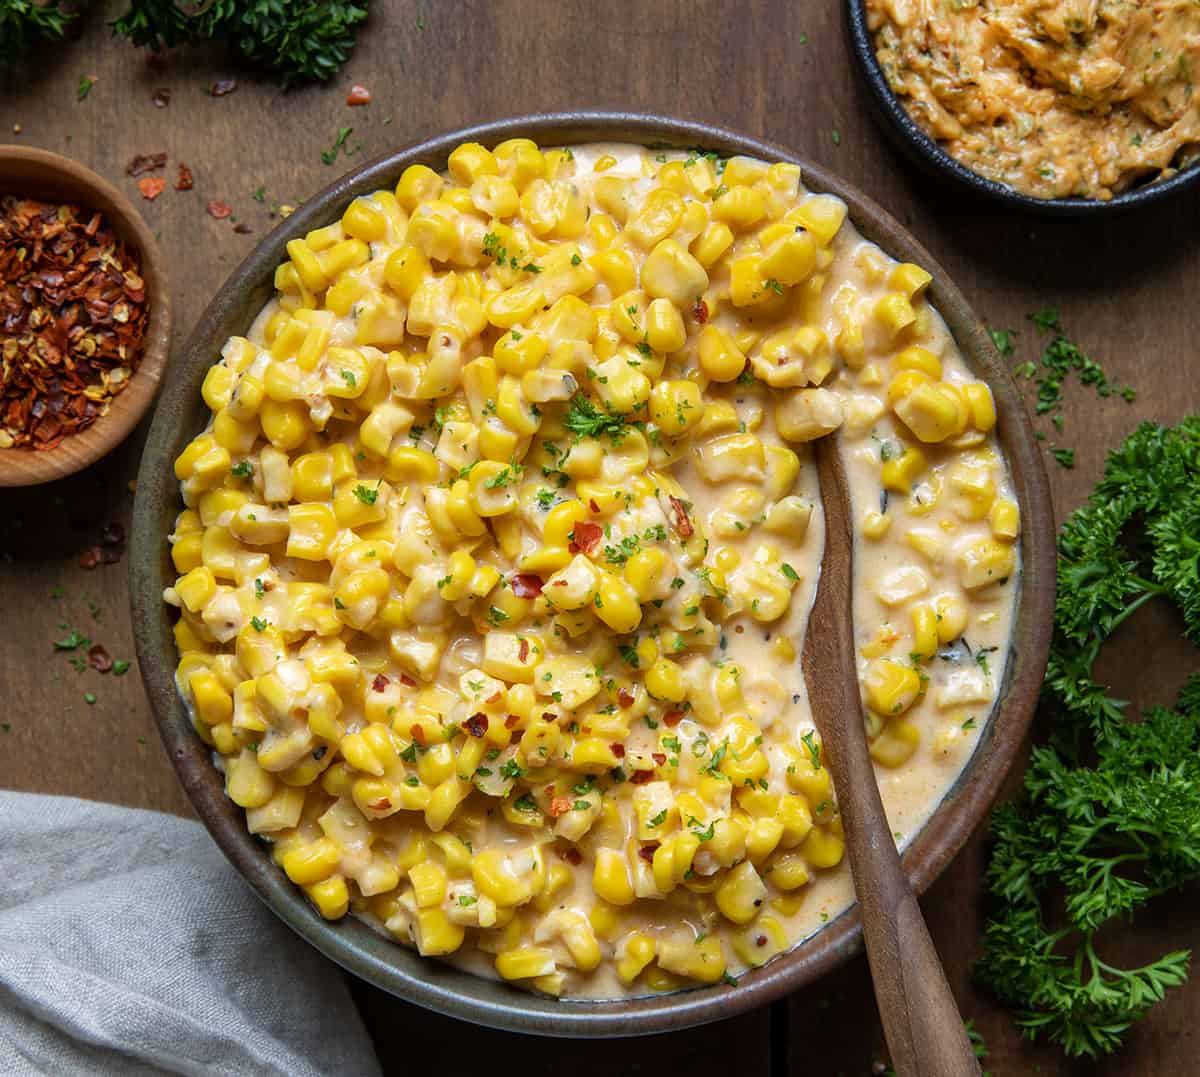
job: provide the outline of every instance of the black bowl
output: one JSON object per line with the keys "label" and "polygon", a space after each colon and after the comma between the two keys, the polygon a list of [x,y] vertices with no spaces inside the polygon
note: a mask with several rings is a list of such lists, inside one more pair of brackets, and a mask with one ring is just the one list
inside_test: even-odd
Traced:
{"label": "black bowl", "polygon": [[889,85],[876,56],[873,38],[867,24],[865,0],[845,0],[846,28],[850,49],[869,89],[874,111],[889,139],[912,161],[927,172],[951,177],[973,192],[996,200],[1011,208],[1034,214],[1062,218],[1096,218],[1159,202],[1177,193],[1200,185],[1200,163],[1189,164],[1169,178],[1149,180],[1108,200],[1073,198],[1040,199],[1024,194],[1009,186],[987,178],[972,170],[946,152],[912,117]]}

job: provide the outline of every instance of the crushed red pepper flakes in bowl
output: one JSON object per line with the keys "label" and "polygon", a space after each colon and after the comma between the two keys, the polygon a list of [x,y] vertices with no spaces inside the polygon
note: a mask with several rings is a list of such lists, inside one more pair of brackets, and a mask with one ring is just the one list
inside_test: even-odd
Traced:
{"label": "crushed red pepper flakes in bowl", "polygon": [[0,448],[52,449],[67,437],[86,428],[107,413],[111,400],[128,385],[141,359],[148,318],[146,287],[136,249],[116,237],[103,215],[72,204],[53,204],[13,195],[0,196],[0,386]]}

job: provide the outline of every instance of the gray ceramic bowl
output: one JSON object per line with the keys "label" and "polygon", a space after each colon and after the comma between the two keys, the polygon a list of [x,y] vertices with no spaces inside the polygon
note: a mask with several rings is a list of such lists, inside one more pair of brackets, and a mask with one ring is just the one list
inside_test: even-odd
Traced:
{"label": "gray ceramic bowl", "polygon": [[873,37],[867,25],[865,0],[845,0],[846,27],[850,50],[869,91],[875,114],[887,136],[905,156],[926,171],[948,179],[973,192],[1027,213],[1064,218],[1091,218],[1113,214],[1158,202],[1184,190],[1200,188],[1200,163],[1192,163],[1165,179],[1148,179],[1107,200],[1076,198],[1039,199],[975,172],[945,151],[913,118],[889,85],[877,59]]}
{"label": "gray ceramic bowl", "polygon": [[934,274],[931,294],[973,369],[994,388],[1001,438],[1023,513],[1023,570],[1011,657],[997,707],[982,732],[979,747],[953,788],[904,854],[904,864],[918,893],[928,887],[982,821],[1023,739],[1035,705],[1046,662],[1054,591],[1054,537],[1047,484],[1036,442],[1015,385],[977,318],[931,256],[886,213],[848,185],[798,159],[786,148],[704,125],[632,114],[570,113],[499,121],[449,133],[394,152],[351,172],[312,198],[271,233],[222,286],[173,364],[171,382],[164,387],[140,468],[130,557],[133,618],[139,663],[164,744],[196,811],[231,862],[266,903],[301,936],[349,971],[401,998],[452,1016],[499,1028],[558,1036],[605,1037],[663,1032],[732,1016],[811,983],[859,950],[862,938],[855,909],[843,913],[785,956],[741,977],[739,983],[617,1001],[556,1001],[471,975],[392,943],[353,918],[327,924],[272,862],[267,846],[247,832],[242,811],[226,798],[208,751],[193,732],[172,680],[176,662],[171,613],[160,597],[174,579],[166,539],[181,504],[171,461],[206,422],[200,382],[228,336],[243,333],[272,292],[272,276],[288,241],[338,217],[352,198],[395,183],[405,167],[419,162],[441,170],[452,148],[469,139],[491,146],[509,137],[528,136],[547,146],[609,140],[705,149],[800,164],[809,188],[843,198],[859,230],[897,258],[918,262]]}

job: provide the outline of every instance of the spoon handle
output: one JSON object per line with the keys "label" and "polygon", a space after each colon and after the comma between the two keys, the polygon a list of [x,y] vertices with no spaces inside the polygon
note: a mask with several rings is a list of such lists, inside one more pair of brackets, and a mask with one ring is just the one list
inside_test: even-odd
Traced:
{"label": "spoon handle", "polygon": [[868,745],[856,668],[852,602],[854,537],[846,477],[835,440],[823,437],[814,443],[826,528],[822,569],[803,654],[805,675],[823,749],[837,795],[879,1012],[893,1063],[898,1077],[977,1077],[980,1070],[937,953],[902,865],[882,802]]}

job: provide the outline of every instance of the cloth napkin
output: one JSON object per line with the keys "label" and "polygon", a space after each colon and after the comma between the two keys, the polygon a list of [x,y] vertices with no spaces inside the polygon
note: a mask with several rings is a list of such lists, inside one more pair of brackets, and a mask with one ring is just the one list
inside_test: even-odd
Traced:
{"label": "cloth napkin", "polygon": [[0,1073],[7,1075],[190,1074],[373,1077],[380,1072],[368,1037],[339,970],[279,922],[229,866],[200,825],[167,815],[66,798],[0,791]]}

